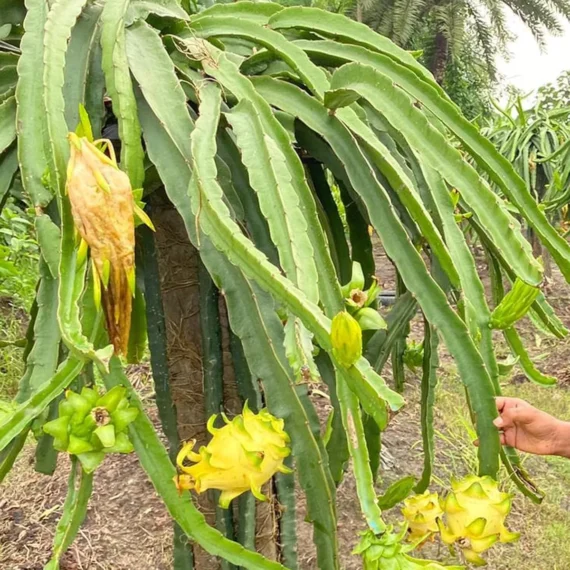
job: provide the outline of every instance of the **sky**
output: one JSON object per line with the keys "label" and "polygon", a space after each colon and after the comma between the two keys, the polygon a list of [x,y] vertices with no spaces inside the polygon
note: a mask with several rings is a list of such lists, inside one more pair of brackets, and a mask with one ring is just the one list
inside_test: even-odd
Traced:
{"label": "sky", "polygon": [[524,93],[534,90],[547,83],[555,81],[561,72],[570,68],[570,60],[567,56],[570,52],[570,23],[565,22],[565,30],[562,36],[548,36],[545,52],[541,52],[531,33],[512,12],[508,19],[508,27],[518,38],[510,44],[509,49],[512,55],[509,62],[501,58],[498,62],[498,68],[501,74],[505,77],[505,81],[521,89]]}

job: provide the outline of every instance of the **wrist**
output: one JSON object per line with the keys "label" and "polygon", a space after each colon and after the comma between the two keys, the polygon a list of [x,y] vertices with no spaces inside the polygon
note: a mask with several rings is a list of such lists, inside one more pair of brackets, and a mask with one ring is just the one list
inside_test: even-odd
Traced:
{"label": "wrist", "polygon": [[563,457],[570,458],[570,422],[560,421],[559,420],[556,432],[554,450],[553,454],[559,456]]}

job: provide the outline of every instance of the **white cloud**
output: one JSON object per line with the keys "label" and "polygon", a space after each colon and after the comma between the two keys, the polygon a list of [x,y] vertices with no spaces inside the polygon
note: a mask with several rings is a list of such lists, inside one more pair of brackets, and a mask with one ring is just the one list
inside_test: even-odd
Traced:
{"label": "white cloud", "polygon": [[519,88],[526,93],[534,90],[547,83],[555,81],[561,72],[570,69],[570,62],[567,55],[570,51],[570,23],[564,22],[564,33],[560,36],[548,36],[545,50],[541,52],[531,32],[524,25],[518,17],[511,13],[508,17],[508,27],[518,38],[509,45],[509,50],[512,55],[509,61],[500,58],[498,62],[498,70],[504,77],[507,84],[511,84]]}

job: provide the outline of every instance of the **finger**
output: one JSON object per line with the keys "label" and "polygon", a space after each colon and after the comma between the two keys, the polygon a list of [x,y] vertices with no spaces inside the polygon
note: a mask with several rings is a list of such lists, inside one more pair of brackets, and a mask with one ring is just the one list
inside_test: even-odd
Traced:
{"label": "finger", "polygon": [[507,424],[505,419],[505,415],[503,415],[498,417],[493,420],[493,424],[499,429],[503,429]]}
{"label": "finger", "polygon": [[500,442],[503,446],[507,444],[506,441],[506,435],[504,433],[500,433]]}
{"label": "finger", "polygon": [[502,412],[502,411],[506,405],[509,398],[503,397],[496,397],[495,401],[496,401],[497,410],[500,412]]}
{"label": "finger", "polygon": [[479,440],[477,439],[473,441],[473,445],[476,447],[479,447]]}
{"label": "finger", "polygon": [[531,407],[526,401],[519,398],[507,397],[501,397],[503,396],[495,398],[498,411],[502,412],[508,409],[523,407]]}

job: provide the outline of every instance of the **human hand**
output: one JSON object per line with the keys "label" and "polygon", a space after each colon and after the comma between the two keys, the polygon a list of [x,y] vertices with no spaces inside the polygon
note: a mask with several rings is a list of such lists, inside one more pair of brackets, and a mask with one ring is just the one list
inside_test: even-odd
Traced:
{"label": "human hand", "polygon": [[494,420],[494,424],[500,431],[501,444],[511,446],[521,451],[541,455],[559,455],[570,457],[570,423],[564,422],[534,407],[524,400],[516,398],[498,397],[496,401],[499,417]]}

